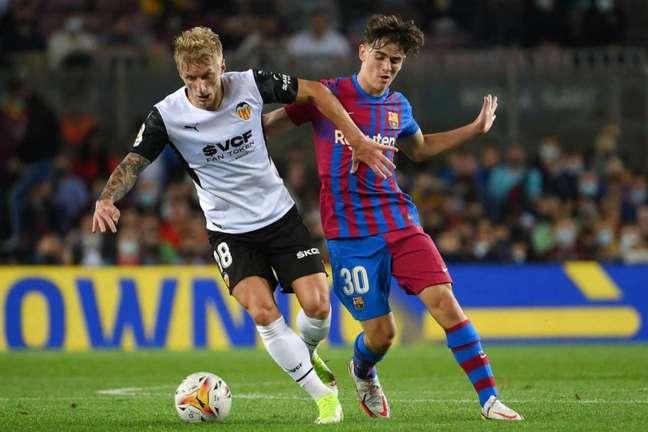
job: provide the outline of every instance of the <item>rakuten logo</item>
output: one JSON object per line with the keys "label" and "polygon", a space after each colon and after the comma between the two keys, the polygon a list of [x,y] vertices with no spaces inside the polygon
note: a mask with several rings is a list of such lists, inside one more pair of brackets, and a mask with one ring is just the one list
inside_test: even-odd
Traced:
{"label": "rakuten logo", "polygon": [[[391,146],[395,146],[396,138],[394,137],[390,137],[384,136],[380,133],[370,138],[379,144]],[[341,144],[349,146],[348,142],[341,131],[336,129],[335,132],[335,144]]]}

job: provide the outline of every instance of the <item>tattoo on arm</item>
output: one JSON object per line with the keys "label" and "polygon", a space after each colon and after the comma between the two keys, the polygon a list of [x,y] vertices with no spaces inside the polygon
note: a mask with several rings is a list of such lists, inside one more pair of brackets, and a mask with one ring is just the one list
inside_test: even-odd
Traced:
{"label": "tattoo on arm", "polygon": [[118,201],[126,195],[135,184],[139,173],[151,163],[148,159],[138,154],[131,152],[123,159],[111,175],[98,200],[110,199],[114,202]]}

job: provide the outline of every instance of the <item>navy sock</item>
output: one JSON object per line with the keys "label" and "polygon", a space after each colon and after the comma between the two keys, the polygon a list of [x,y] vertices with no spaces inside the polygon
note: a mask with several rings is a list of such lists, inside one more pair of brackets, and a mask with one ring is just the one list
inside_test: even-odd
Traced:
{"label": "navy sock", "polygon": [[367,347],[364,341],[364,332],[361,332],[357,337],[354,344],[354,353],[353,357],[354,373],[358,378],[367,379],[374,378],[376,375],[375,365],[383,358],[384,354],[380,354],[376,353]]}

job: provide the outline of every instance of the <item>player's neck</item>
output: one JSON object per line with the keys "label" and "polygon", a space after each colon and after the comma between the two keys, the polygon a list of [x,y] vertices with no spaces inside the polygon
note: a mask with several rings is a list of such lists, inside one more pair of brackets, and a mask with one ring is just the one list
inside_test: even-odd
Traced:
{"label": "player's neck", "polygon": [[357,80],[360,86],[367,94],[371,96],[378,97],[384,95],[388,88],[378,89],[372,86],[361,71],[357,75]]}

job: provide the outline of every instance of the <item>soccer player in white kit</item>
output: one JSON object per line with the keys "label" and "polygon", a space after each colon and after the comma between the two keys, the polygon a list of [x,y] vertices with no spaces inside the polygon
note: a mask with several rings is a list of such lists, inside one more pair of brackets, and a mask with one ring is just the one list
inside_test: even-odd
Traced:
{"label": "soccer player in white kit", "polygon": [[[218,267],[233,296],[251,315],[270,355],[318,404],[319,413],[316,424],[339,423],[343,416],[333,375],[314,349],[327,336],[330,323],[330,309],[328,285],[319,251],[313,244],[292,200],[267,152],[261,119],[264,103],[311,102],[346,135],[357,159],[385,178],[395,166],[382,152],[391,148],[373,142],[358,129],[337,99],[320,83],[258,70],[226,73],[219,36],[206,27],[196,27],[182,33],[175,41],[174,59],[184,86],[157,103],[146,119],[130,151],[111,175],[97,202],[93,218],[93,230],[116,232],[120,211],[113,205],[133,187],[140,172],[156,158],[167,144],[173,148],[194,183]],[[302,308],[297,318],[301,339],[284,321],[272,295],[278,278],[284,292],[294,292]]]}

